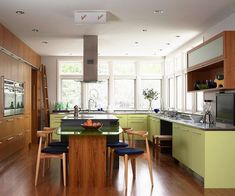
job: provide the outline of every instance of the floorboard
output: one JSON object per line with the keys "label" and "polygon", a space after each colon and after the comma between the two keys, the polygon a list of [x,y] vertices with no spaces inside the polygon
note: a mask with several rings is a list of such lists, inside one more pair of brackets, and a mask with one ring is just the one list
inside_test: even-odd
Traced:
{"label": "floorboard", "polygon": [[40,172],[37,188],[34,185],[37,145],[32,145],[31,149],[25,149],[16,153],[3,162],[0,162],[0,196],[60,196],[80,195],[89,196],[99,196],[103,195],[120,196],[126,195],[131,196],[235,196],[235,189],[203,189],[203,183],[195,177],[183,167],[176,163],[172,157],[168,154],[161,154],[158,161],[153,161],[154,188],[151,188],[147,164],[144,160],[137,160],[137,174],[135,182],[132,178],[131,168],[129,167],[128,181],[129,185],[126,192],[124,188],[124,183],[123,160],[120,158],[120,166],[119,170],[115,170],[112,180],[108,180],[107,188],[103,189],[92,189],[94,188],[84,189],[72,188],[68,187],[64,188],[63,185],[61,164],[59,160],[52,160],[50,168],[46,171],[46,175],[42,178],[42,172]]}

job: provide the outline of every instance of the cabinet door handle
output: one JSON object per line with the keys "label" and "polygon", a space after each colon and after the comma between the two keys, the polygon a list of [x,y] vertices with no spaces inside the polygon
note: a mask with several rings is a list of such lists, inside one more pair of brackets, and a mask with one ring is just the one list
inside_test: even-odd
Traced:
{"label": "cabinet door handle", "polygon": [[10,141],[15,137],[11,137],[6,140],[6,141]]}
{"label": "cabinet door handle", "polygon": [[132,123],[144,124],[145,122],[133,121],[129,122]]}
{"label": "cabinet door handle", "polygon": [[22,136],[23,134],[24,133],[19,133],[18,136]]}
{"label": "cabinet door handle", "polygon": [[0,146],[2,143],[3,142],[0,142]]}
{"label": "cabinet door handle", "polygon": [[8,119],[5,121],[9,122],[13,121],[13,119]]}

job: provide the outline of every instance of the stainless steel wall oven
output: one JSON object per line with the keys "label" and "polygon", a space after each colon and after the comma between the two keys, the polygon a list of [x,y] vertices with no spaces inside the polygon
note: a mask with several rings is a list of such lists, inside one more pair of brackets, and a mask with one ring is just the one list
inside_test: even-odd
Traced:
{"label": "stainless steel wall oven", "polygon": [[3,92],[4,90],[3,97],[3,103],[4,109],[3,114],[4,116],[8,116],[17,114],[21,114],[24,113],[24,83],[17,82],[3,78],[2,80],[3,84]]}

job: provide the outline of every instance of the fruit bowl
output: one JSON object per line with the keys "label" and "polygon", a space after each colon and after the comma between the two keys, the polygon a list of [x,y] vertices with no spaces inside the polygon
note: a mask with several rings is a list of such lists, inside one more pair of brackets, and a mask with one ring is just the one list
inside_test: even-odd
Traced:
{"label": "fruit bowl", "polygon": [[95,125],[89,125],[81,124],[81,126],[85,129],[92,129],[96,130],[102,127],[102,125],[100,122],[98,125],[98,123]]}

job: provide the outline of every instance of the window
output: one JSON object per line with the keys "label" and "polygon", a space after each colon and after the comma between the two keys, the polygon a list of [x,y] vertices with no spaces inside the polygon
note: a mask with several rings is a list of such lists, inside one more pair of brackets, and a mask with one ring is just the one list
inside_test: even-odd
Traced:
{"label": "window", "polygon": [[87,89],[88,95],[87,93],[88,100],[91,99],[93,100],[93,103],[91,109],[103,108],[105,110],[107,108],[108,104],[108,80],[107,80],[105,81],[104,81],[96,83],[88,83]]}
{"label": "window", "polygon": [[[141,91],[140,108],[143,109],[147,109],[149,108],[149,104],[148,100],[144,99],[143,93],[142,95],[143,90],[148,88],[149,89],[153,88],[153,90],[158,92],[159,93],[161,93],[161,81],[160,79],[156,80],[150,79],[142,79],[141,82]],[[159,95],[157,100],[153,100],[152,105],[153,110],[155,108],[160,108],[160,102],[161,94],[159,94]]]}
{"label": "window", "polygon": [[76,61],[77,62],[69,61],[60,61],[59,64],[59,73],[62,74],[67,74],[65,75],[71,74],[75,74],[82,75],[83,73],[83,67],[82,62]]}
{"label": "window", "polygon": [[141,75],[157,75],[161,74],[161,64],[159,63],[160,64],[154,63],[141,63],[139,66],[139,71]]}
{"label": "window", "polygon": [[171,78],[167,81],[169,81],[169,94],[168,92],[169,98],[169,108],[174,108],[174,95],[175,97],[174,92],[174,80],[175,79]]}
{"label": "window", "polygon": [[121,62],[114,62],[114,66],[113,71],[114,69],[114,75],[135,75],[135,64],[132,62],[123,62],[119,61]]}
{"label": "window", "polygon": [[134,91],[135,93],[134,82],[136,80],[115,80],[114,83],[114,105],[115,109],[134,109],[135,105],[134,104]]}
{"label": "window", "polygon": [[102,61],[98,63],[98,75],[109,75],[109,67],[107,62],[102,62]]}
{"label": "window", "polygon": [[182,110],[183,108],[183,79],[182,75],[178,76],[176,78],[176,89],[177,87],[176,94],[176,99],[177,97],[176,102],[177,100],[176,105],[176,106],[178,110]]}
{"label": "window", "polygon": [[193,97],[192,93],[186,92],[186,110],[188,111],[192,111],[192,97],[193,99],[192,95]]}
{"label": "window", "polygon": [[196,97],[196,103],[197,107],[196,110],[198,112],[202,112],[203,110],[203,101],[204,103],[203,96],[203,92],[197,92]]}
{"label": "window", "polygon": [[64,104],[68,104],[69,109],[72,109],[74,106],[75,105],[81,106],[81,82],[76,79],[62,79],[61,82],[61,99],[60,99]]}

